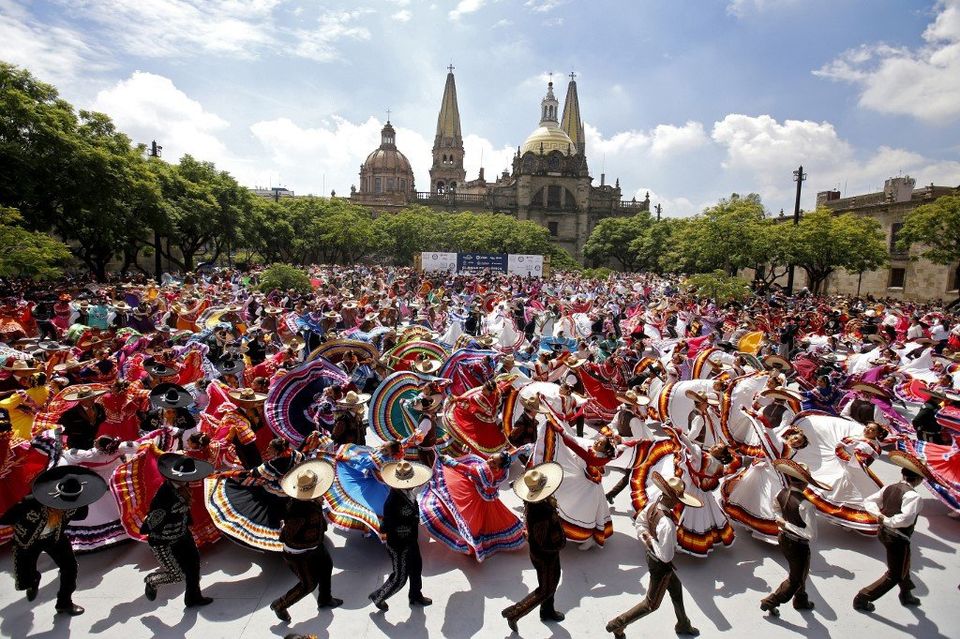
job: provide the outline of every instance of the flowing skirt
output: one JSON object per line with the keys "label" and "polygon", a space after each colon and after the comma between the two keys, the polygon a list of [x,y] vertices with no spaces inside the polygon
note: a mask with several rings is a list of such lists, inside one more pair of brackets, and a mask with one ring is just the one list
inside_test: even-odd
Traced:
{"label": "flowing skirt", "polygon": [[377,478],[371,455],[371,449],[363,446],[349,444],[340,447],[336,455],[321,454],[335,465],[335,475],[333,484],[323,497],[328,508],[326,515],[329,522],[340,529],[358,531],[365,533],[371,532],[379,535],[384,504],[390,488]]}

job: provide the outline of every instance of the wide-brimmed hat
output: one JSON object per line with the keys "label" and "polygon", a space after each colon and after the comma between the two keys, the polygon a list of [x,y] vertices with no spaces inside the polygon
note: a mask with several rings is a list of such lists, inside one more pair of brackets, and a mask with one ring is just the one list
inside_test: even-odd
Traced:
{"label": "wide-brimmed hat", "polygon": [[574,370],[584,365],[587,360],[579,358],[575,356],[570,356],[565,359],[563,363],[569,368]]}
{"label": "wide-brimmed hat", "polygon": [[271,307],[273,306],[264,308],[263,312],[268,315],[278,315],[284,312],[284,309],[279,307]]}
{"label": "wide-brimmed hat", "polygon": [[116,301],[111,306],[116,310],[126,312],[132,310],[132,307],[123,301]]}
{"label": "wide-brimmed hat", "polygon": [[772,354],[765,357],[763,361],[764,366],[769,369],[776,369],[780,371],[790,371],[794,368],[790,361],[781,356]]}
{"label": "wide-brimmed hat", "polygon": [[525,409],[528,409],[540,413],[545,414],[549,412],[547,408],[542,403],[538,395],[533,395],[529,397],[520,396],[520,400]]}
{"label": "wide-brimmed hat", "polygon": [[402,460],[403,461],[390,462],[384,465],[381,471],[381,476],[384,483],[393,488],[402,489],[410,489],[418,487],[426,483],[432,477],[432,470],[427,466],[421,463]]}
{"label": "wide-brimmed hat", "polygon": [[421,354],[411,366],[411,369],[422,374],[431,374],[442,368],[442,362],[425,354]]}
{"label": "wide-brimmed hat", "polygon": [[356,309],[358,306],[357,301],[351,300],[343,303],[340,307],[344,310],[349,310]]}
{"label": "wide-brimmed hat", "polygon": [[231,390],[227,393],[231,399],[238,402],[255,404],[264,402],[267,398],[267,394],[259,393],[248,387]]}
{"label": "wide-brimmed hat", "polygon": [[881,334],[877,333],[875,334],[869,334],[865,336],[865,340],[877,344],[881,344],[886,342],[885,338]]}
{"label": "wide-brimmed hat", "polygon": [[64,394],[63,399],[66,401],[77,401],[96,398],[106,393],[106,389],[95,389],[86,385],[73,386],[71,391]]}
{"label": "wide-brimmed hat", "polygon": [[151,376],[158,377],[171,377],[179,374],[179,370],[178,370],[160,362],[153,361],[155,362],[144,363],[143,367]]}
{"label": "wide-brimmed hat", "polygon": [[668,495],[687,506],[695,508],[703,507],[703,502],[694,496],[686,492],[686,486],[684,481],[677,477],[664,478],[658,471],[653,471],[652,476],[653,481],[663,494]]}
{"label": "wide-brimmed hat", "polygon": [[644,395],[638,395],[635,391],[629,390],[620,395],[616,395],[616,400],[621,403],[636,406],[645,406],[650,403],[650,399]]}
{"label": "wide-brimmed hat", "polygon": [[867,382],[859,382],[850,387],[853,391],[888,399],[891,397],[890,392],[878,385]]}
{"label": "wide-brimmed hat", "polygon": [[419,395],[412,400],[411,405],[413,409],[422,413],[434,413],[438,411],[442,408],[442,404],[429,395]]}
{"label": "wide-brimmed hat", "polygon": [[494,338],[490,335],[484,335],[477,337],[474,341],[479,345],[488,347],[494,344]]}
{"label": "wide-brimmed hat", "polygon": [[339,314],[334,311],[328,311],[323,313],[323,317],[326,319],[336,320],[338,321],[341,319]]}
{"label": "wide-brimmed hat", "polygon": [[193,403],[192,395],[185,389],[181,386],[167,382],[159,384],[151,391],[149,396],[151,404],[158,408],[179,408],[186,407]]}
{"label": "wide-brimmed hat", "polygon": [[78,509],[92,504],[105,494],[108,488],[106,482],[94,471],[84,467],[73,465],[55,466],[36,477],[32,485],[32,495],[42,505],[51,508],[66,510]]}
{"label": "wide-brimmed hat", "polygon": [[545,462],[525,471],[521,478],[513,482],[513,489],[515,493],[521,500],[532,503],[542,501],[552,495],[562,483],[564,472],[562,466],[555,462]]}
{"label": "wide-brimmed hat", "polygon": [[711,406],[719,406],[720,403],[718,398],[712,393],[702,393],[692,389],[686,390],[685,396],[695,402],[706,403]]}
{"label": "wide-brimmed hat", "polygon": [[216,369],[223,375],[236,375],[242,372],[245,366],[243,358],[233,353],[228,353],[219,359],[215,364]]}
{"label": "wide-brimmed hat", "polygon": [[773,461],[774,469],[782,474],[801,480],[808,484],[824,490],[831,490],[831,487],[816,480],[810,473],[808,467],[804,464],[788,459],[777,459]]}
{"label": "wide-brimmed hat", "polygon": [[353,409],[361,407],[369,401],[371,395],[364,393],[358,393],[351,390],[346,393],[343,398],[337,401],[338,408],[345,409]]}
{"label": "wide-brimmed hat", "polygon": [[888,458],[891,463],[921,476],[928,481],[936,483],[936,479],[925,462],[914,455],[903,451],[896,450],[889,453]]}
{"label": "wide-brimmed hat", "polygon": [[70,350],[70,347],[59,342],[51,340],[44,340],[37,343],[37,348],[46,352],[56,352]]}
{"label": "wide-brimmed hat", "polygon": [[14,359],[10,365],[4,365],[3,370],[10,372],[14,375],[26,375],[31,374],[40,370],[39,366],[36,366],[32,359],[30,362],[20,359]]}
{"label": "wide-brimmed hat", "polygon": [[802,402],[802,397],[798,394],[784,387],[775,387],[777,388],[767,389],[760,393],[760,397],[767,397],[775,399],[781,399],[789,401],[793,401]]}
{"label": "wide-brimmed hat", "polygon": [[287,472],[280,480],[280,487],[287,495],[299,500],[313,500],[323,495],[332,485],[335,474],[334,467],[329,462],[321,460],[310,460],[299,465]]}
{"label": "wide-brimmed hat", "polygon": [[163,477],[176,481],[185,482],[191,482],[200,480],[215,472],[213,465],[203,460],[197,459],[178,453],[164,453],[158,458],[157,463],[158,470]]}

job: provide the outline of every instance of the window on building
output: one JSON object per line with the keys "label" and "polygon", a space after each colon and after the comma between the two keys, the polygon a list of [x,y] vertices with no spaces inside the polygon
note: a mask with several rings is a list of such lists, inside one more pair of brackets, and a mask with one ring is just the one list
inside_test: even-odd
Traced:
{"label": "window on building", "polygon": [[395,189],[395,178],[391,177],[387,179],[387,191],[392,193]]}
{"label": "window on building", "polygon": [[445,183],[442,181],[438,181],[436,185],[436,192],[439,194],[443,194],[445,191]]}
{"label": "window on building", "polygon": [[401,178],[400,183],[400,190],[404,192],[406,192],[407,188],[405,179]]}
{"label": "window on building", "polygon": [[547,208],[561,208],[562,187],[555,185],[550,185],[547,190]]}
{"label": "window on building", "polygon": [[374,192],[377,193],[381,193],[382,191],[382,178],[378,177],[376,178],[375,179],[375,183]]}
{"label": "window on building", "polygon": [[901,254],[906,252],[897,247],[897,243],[904,223],[892,223],[891,231],[889,249],[892,254]]}
{"label": "window on building", "polygon": [[958,264],[952,273],[950,279],[948,291],[953,291],[960,290],[960,264]]}
{"label": "window on building", "polygon": [[557,237],[558,233],[558,222],[549,222],[548,225],[549,234],[553,237]]}
{"label": "window on building", "polygon": [[891,288],[903,288],[905,280],[905,268],[891,268],[890,273],[888,287]]}

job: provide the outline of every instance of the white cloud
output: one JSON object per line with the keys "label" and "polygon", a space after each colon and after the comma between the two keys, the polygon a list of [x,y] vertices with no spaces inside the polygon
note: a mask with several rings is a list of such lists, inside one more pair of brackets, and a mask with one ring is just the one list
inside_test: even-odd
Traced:
{"label": "white cloud", "polygon": [[[635,190],[631,196],[638,201],[642,201],[649,193],[650,201],[650,211],[652,216],[656,217],[655,207],[660,203],[661,209],[662,217],[688,217],[697,214],[711,204],[706,204],[696,205],[687,198],[682,196],[674,197],[659,193],[650,188],[643,187]],[[625,197],[629,194],[625,193]]]}
{"label": "white cloud", "polygon": [[917,49],[890,46],[882,43],[866,45],[849,50],[812,73],[818,76],[855,84],[861,89],[859,102],[861,106],[883,113],[904,114],[933,123],[950,122],[960,117],[960,0],[940,0],[937,4],[938,14],[936,20],[928,26],[923,35],[926,45]]}
{"label": "white cloud", "polygon": [[326,62],[339,58],[338,43],[343,39],[366,40],[370,39],[370,32],[366,27],[355,24],[358,19],[371,11],[361,9],[352,11],[337,11],[324,14],[320,17],[316,28],[308,30],[299,29],[294,31],[297,41],[293,51],[297,56],[320,62]]}
{"label": "white cloud", "polygon": [[412,16],[411,11],[403,9],[392,14],[392,19],[398,22],[407,22],[411,20]]}
{"label": "white cloud", "polygon": [[933,182],[954,184],[960,181],[960,162],[932,160],[916,152],[882,146],[871,152],[859,152],[848,142],[840,137],[832,124],[825,122],[786,120],[782,124],[767,114],[755,117],[733,113],[713,125],[712,140],[726,150],[726,157],[722,165],[737,182],[739,192],[759,192],[767,203],[788,199],[794,188],[792,173],[802,163],[809,178],[804,188],[804,202],[807,207],[817,192],[845,185],[850,194],[872,192],[888,178],[901,172],[910,174],[921,183]]}
{"label": "white cloud", "polygon": [[709,141],[700,122],[688,121],[684,126],[680,127],[674,125],[664,124],[659,125],[652,130],[651,135],[652,140],[651,147],[651,154],[657,157],[686,152],[702,146]]}
{"label": "white cloud", "polygon": [[567,0],[526,0],[525,6],[536,12],[549,12],[562,5],[566,4]]}
{"label": "white cloud", "polygon": [[467,181],[477,178],[481,165],[485,170],[485,179],[489,182],[493,182],[504,169],[512,171],[512,159],[517,150],[508,144],[498,148],[488,139],[473,134],[469,134],[464,137],[464,147],[465,151],[464,164]]}
{"label": "white cloud", "polygon": [[84,73],[99,71],[109,66],[100,50],[88,44],[81,33],[67,28],[40,23],[32,18],[20,5],[3,0],[0,4],[0,41],[4,44],[2,57],[6,62],[29,69],[40,81],[57,84],[61,89],[75,81]]}
{"label": "white cloud", "polygon": [[176,87],[170,79],[159,75],[137,71],[129,79],[121,81],[111,88],[99,92],[92,106],[93,110],[104,112],[111,116],[117,126],[136,142],[147,143],[155,139],[164,147],[164,156],[168,161],[175,162],[185,154],[190,154],[199,159],[220,163],[228,160],[227,148],[216,135],[230,125],[227,121],[215,114],[205,110],[200,103],[192,99]]}
{"label": "white cloud", "polygon": [[505,18],[499,20],[491,26],[494,28],[500,28],[509,26],[514,23],[510,20]]}
{"label": "white cloud", "polygon": [[464,15],[475,12],[484,6],[486,0],[461,0],[454,9],[450,11],[448,15],[450,20],[457,21]]}
{"label": "white cloud", "polygon": [[799,0],[729,0],[727,7],[727,12],[732,15],[741,18],[749,14],[759,13],[778,8],[792,4],[796,4]]}

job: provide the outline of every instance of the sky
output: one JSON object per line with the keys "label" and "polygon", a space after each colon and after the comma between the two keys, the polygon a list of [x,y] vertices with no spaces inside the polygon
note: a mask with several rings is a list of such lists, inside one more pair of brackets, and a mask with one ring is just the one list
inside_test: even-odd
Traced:
{"label": "sky", "polygon": [[427,190],[432,144],[448,64],[454,64],[469,180],[475,178],[482,162],[488,180],[509,166],[514,151],[538,125],[540,106],[551,73],[562,99],[570,71],[576,74],[587,140],[587,160],[595,183],[619,179],[625,199],[650,195],[666,216],[690,216],[732,193],[759,193],[770,214],[794,208],[793,172],[801,163],[809,178],[803,185],[803,207],[813,207],[817,191],[840,189],[845,196],[878,191],[888,177],[908,174],[922,184],[960,186],[960,0],[374,0],[355,2],[301,0],[0,0],[0,59],[29,69],[79,108],[104,111],[136,142],[158,141],[168,162],[187,154],[216,163],[247,186],[285,186],[299,194],[347,194],[366,155],[376,148],[389,108],[398,146],[414,166],[417,189]]}

